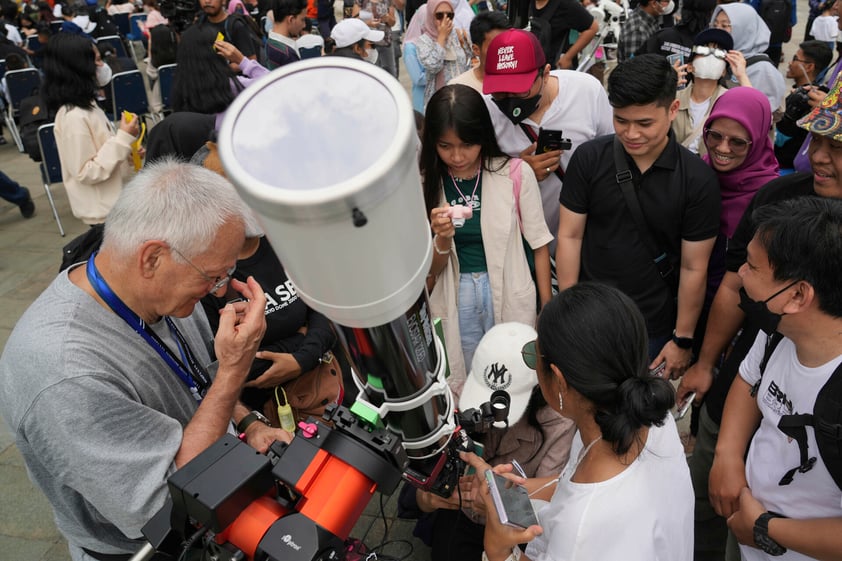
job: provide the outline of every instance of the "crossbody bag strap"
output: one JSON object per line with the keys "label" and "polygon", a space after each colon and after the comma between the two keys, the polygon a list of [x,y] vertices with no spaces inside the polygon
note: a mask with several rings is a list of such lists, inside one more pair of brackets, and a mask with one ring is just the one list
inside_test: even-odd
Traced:
{"label": "crossbody bag strap", "polygon": [[675,272],[666,252],[660,249],[653,237],[639,202],[632,179],[632,174],[627,163],[622,146],[619,140],[615,135],[613,142],[614,161],[617,173],[616,179],[631,215],[641,234],[641,238],[652,256],[653,261],[660,275],[669,286],[673,285],[671,278]]}
{"label": "crossbody bag strap", "polygon": [[[523,123],[520,123],[519,125],[530,141],[530,143],[537,142],[538,137],[534,130],[530,126]],[[564,171],[562,167],[560,160],[559,164],[555,171],[555,173],[559,179],[563,184],[564,178]]]}

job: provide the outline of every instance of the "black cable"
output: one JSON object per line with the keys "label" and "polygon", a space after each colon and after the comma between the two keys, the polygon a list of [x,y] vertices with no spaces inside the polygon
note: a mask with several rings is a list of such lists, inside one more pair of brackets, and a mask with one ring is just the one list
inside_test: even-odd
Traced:
{"label": "black cable", "polygon": [[185,561],[187,557],[186,556],[188,552],[199,539],[201,539],[208,530],[207,528],[201,527],[184,543],[183,549],[177,560],[178,561]]}

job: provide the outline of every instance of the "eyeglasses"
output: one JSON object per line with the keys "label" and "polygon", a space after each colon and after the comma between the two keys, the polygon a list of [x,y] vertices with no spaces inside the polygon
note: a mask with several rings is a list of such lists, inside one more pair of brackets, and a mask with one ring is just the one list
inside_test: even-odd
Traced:
{"label": "eyeglasses", "polygon": [[813,62],[813,61],[798,58],[796,54],[794,54],[791,60],[794,62],[799,62],[805,64],[809,64]]}
{"label": "eyeglasses", "polygon": [[214,284],[208,293],[215,293],[224,286],[229,283],[236,269],[236,264],[226,271],[226,275],[222,277],[212,277],[207,274],[201,269],[193,263],[182,253],[174,247],[170,246],[170,249],[177,254],[193,268],[202,275],[206,282]]}
{"label": "eyeglasses", "polygon": [[722,60],[725,60],[727,55],[727,51],[722,49],[706,46],[698,45],[693,47],[692,52],[696,54],[704,56],[711,55]]}
{"label": "eyeglasses", "polygon": [[743,138],[727,136],[713,129],[706,128],[704,131],[704,137],[706,145],[711,146],[717,146],[727,139],[730,148],[735,154],[740,155],[744,154],[752,143],[752,141]]}
{"label": "eyeglasses", "polygon": [[453,20],[454,16],[454,12],[436,12],[435,14],[435,18],[440,21],[444,19],[444,17],[446,17],[451,20]]}
{"label": "eyeglasses", "polygon": [[538,353],[536,345],[537,341],[535,339],[524,344],[521,351],[522,359],[527,367],[532,370],[537,370],[538,356],[544,357],[544,355]]}

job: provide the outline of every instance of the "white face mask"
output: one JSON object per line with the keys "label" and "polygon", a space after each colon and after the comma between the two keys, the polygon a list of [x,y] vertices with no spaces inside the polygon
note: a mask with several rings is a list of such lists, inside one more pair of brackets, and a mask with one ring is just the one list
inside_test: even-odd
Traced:
{"label": "white face mask", "polygon": [[112,71],[111,67],[107,64],[103,63],[102,65],[96,67],[96,77],[97,85],[101,88],[106,86],[110,83],[112,76]]}
{"label": "white face mask", "polygon": [[668,15],[672,13],[675,9],[675,3],[671,0],[670,0],[668,5],[663,9],[662,14],[664,15]]}
{"label": "white face mask", "polygon": [[375,47],[372,46],[369,50],[364,60],[372,64],[376,64],[379,54]]}
{"label": "white face mask", "polygon": [[716,80],[720,78],[725,70],[726,64],[724,60],[718,58],[713,55],[708,55],[695,58],[692,62],[694,77],[701,79],[707,79]]}

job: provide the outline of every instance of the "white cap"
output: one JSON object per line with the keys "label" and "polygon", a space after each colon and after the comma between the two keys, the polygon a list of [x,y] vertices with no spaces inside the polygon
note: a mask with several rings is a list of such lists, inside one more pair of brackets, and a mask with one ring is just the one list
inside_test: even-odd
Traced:
{"label": "white cap", "polygon": [[374,42],[382,41],[384,37],[384,31],[371,29],[366,23],[357,18],[346,18],[336,24],[331,32],[330,36],[335,42],[337,48],[341,48],[351,46],[364,39]]}
{"label": "white cap", "polygon": [[511,398],[508,420],[509,427],[515,424],[524,414],[533,388],[538,384],[537,371],[528,368],[523,359],[521,351],[525,344],[537,338],[537,333],[533,328],[525,324],[514,322],[496,324],[482,337],[474,353],[470,372],[463,387],[459,403],[460,411],[478,407],[489,399],[492,393],[497,390],[505,390]]}

